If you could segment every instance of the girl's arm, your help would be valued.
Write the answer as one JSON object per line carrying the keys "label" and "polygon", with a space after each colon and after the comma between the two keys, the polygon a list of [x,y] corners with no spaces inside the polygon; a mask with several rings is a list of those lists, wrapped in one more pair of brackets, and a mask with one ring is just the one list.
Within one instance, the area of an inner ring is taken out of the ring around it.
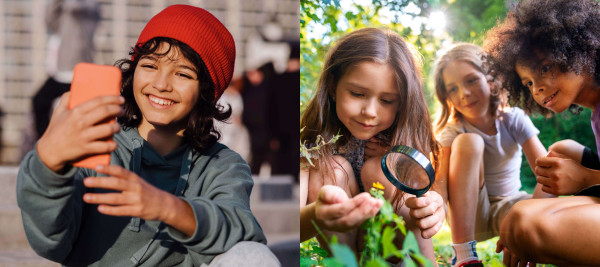
{"label": "girl's arm", "polygon": [[[537,135],[534,135],[522,144],[523,151],[525,155],[530,167],[535,174],[536,159],[541,158],[546,156],[547,152],[543,145],[540,141]],[[545,198],[554,197],[556,196],[542,191],[542,184],[537,183],[534,190],[533,198]]]}

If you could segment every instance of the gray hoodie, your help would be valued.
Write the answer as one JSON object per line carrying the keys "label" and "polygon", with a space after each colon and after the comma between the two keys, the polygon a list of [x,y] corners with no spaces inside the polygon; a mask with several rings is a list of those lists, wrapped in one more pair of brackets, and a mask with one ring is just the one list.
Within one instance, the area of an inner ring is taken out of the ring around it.
{"label": "gray hoodie", "polygon": [[134,172],[155,186],[172,193],[189,203],[193,210],[197,225],[196,231],[190,238],[160,221],[147,221],[137,218],[108,216],[97,212],[97,206],[82,202],[82,195],[86,192],[109,192],[102,189],[89,189],[83,186],[83,178],[98,175],[94,170],[72,167],[63,175],[55,173],[46,167],[40,160],[36,150],[29,152],[20,165],[17,183],[17,198],[28,240],[33,249],[41,256],[68,266],[170,266],[174,265],[195,266],[210,262],[215,256],[224,252],[240,241],[254,241],[267,243],[262,230],[250,210],[249,197],[253,184],[248,164],[236,153],[219,143],[200,153],[193,153],[188,146],[184,146],[163,157],[159,154],[138,134],[137,129],[126,129],[115,135],[114,139],[118,144],[118,149],[111,154],[111,165],[119,165]]}

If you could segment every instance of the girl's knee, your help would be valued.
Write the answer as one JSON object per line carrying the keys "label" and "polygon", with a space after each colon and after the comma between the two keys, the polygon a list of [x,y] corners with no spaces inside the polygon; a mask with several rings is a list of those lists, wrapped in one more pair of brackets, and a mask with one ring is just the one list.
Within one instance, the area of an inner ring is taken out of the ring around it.
{"label": "girl's knee", "polygon": [[582,155],[584,147],[584,146],[573,140],[567,139],[568,140],[563,140],[556,142],[553,144],[548,148],[549,152],[555,152],[564,155],[568,156],[569,158],[576,159],[580,159]]}
{"label": "girl's knee", "polygon": [[525,200],[517,203],[513,206],[503,220],[500,232],[500,238],[503,242],[504,246],[508,247],[510,251],[525,258],[537,257],[542,250],[545,242],[545,238],[549,235],[545,234],[549,231],[547,223],[549,219],[545,214],[544,211],[539,209],[541,207],[533,200]]}
{"label": "girl's knee", "polygon": [[464,155],[483,155],[484,147],[485,149],[485,144],[482,137],[477,134],[471,133],[464,133],[457,136],[454,140],[452,144],[452,152],[453,154],[457,152]]}

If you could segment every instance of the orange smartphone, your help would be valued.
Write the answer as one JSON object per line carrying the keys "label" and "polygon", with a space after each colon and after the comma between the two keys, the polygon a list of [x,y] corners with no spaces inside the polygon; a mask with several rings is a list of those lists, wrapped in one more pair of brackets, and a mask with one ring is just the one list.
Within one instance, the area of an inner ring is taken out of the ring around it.
{"label": "orange smartphone", "polygon": [[[121,70],[114,66],[93,64],[91,63],[78,63],[74,68],[73,78],[70,90],[69,110],[89,100],[100,96],[111,95],[120,95],[121,81]],[[93,169],[99,164],[108,165],[110,162],[110,153],[105,154],[100,154],[89,156],[74,163],[73,166]],[[103,121],[99,123],[115,122],[116,117],[109,120]],[[112,140],[112,137],[105,140]]]}

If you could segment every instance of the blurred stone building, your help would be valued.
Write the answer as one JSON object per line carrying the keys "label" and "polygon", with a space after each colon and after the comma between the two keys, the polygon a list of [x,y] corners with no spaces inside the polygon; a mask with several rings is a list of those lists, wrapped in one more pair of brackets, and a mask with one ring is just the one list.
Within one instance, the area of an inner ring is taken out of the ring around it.
{"label": "blurred stone building", "polygon": [[[237,46],[237,55],[234,75],[240,75],[247,64],[246,48],[248,39],[255,34],[258,29],[266,23],[275,21],[281,28],[285,39],[299,39],[299,0],[97,0],[101,5],[102,19],[95,34],[95,43],[96,49],[94,63],[112,65],[116,60],[126,57],[130,48],[135,42],[145,23],[155,14],[168,5],[177,4],[186,4],[198,6],[206,9],[220,19],[233,35]],[[0,50],[0,108],[4,113],[1,123],[1,133],[0,164],[11,165],[18,164],[22,156],[22,146],[26,137],[26,132],[31,125],[31,99],[47,77],[45,70],[45,62],[48,36],[44,21],[44,17],[47,0],[0,0],[0,14],[4,15],[0,21],[0,39],[2,43]]]}

